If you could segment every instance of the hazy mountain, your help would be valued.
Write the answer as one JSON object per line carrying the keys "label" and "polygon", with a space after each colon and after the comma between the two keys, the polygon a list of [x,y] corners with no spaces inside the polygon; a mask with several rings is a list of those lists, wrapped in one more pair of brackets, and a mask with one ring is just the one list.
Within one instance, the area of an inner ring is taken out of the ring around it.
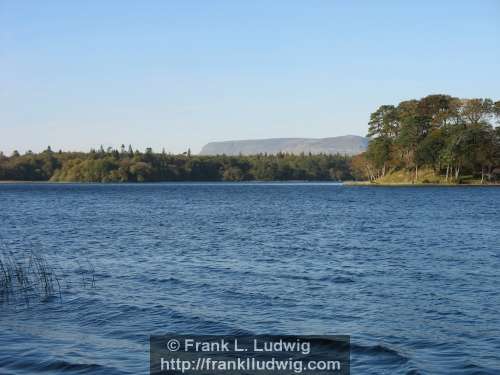
{"label": "hazy mountain", "polygon": [[221,154],[232,155],[249,155],[262,153],[275,154],[279,152],[283,152],[297,154],[310,152],[314,154],[324,153],[331,154],[341,153],[340,154],[354,155],[365,151],[368,143],[368,139],[364,137],[352,135],[317,139],[311,138],[277,138],[254,140],[244,140],[213,142],[206,144],[201,150],[200,155],[217,155]]}

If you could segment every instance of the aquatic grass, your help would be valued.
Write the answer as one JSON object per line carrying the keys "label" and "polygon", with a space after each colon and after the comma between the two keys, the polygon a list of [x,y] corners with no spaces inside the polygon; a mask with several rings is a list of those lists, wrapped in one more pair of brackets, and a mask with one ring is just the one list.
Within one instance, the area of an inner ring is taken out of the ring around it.
{"label": "aquatic grass", "polygon": [[16,254],[3,252],[0,256],[0,302],[8,301],[12,299],[21,298],[28,302],[35,297],[44,300],[57,295],[61,298],[61,286],[57,275],[54,270],[43,255],[29,251],[25,254]]}
{"label": "aquatic grass", "polygon": [[[62,297],[63,285],[69,288],[70,282],[63,283],[63,275],[70,275],[67,273],[63,273],[58,264],[45,256],[40,252],[35,253],[35,250],[17,251],[8,251],[5,246],[0,246],[0,303],[23,301],[29,304],[32,300],[47,301],[56,297],[62,301]],[[90,287],[95,287],[95,269],[90,259],[85,260],[87,267],[84,268],[79,265],[78,272],[82,277],[81,285],[85,288]]]}
{"label": "aquatic grass", "polygon": [[[87,258],[85,258],[83,262],[84,263],[83,265],[81,261],[77,260],[78,268],[77,273],[80,274],[81,278],[81,282],[83,287],[95,287],[95,268],[92,262]],[[86,265],[87,267],[83,266]]]}

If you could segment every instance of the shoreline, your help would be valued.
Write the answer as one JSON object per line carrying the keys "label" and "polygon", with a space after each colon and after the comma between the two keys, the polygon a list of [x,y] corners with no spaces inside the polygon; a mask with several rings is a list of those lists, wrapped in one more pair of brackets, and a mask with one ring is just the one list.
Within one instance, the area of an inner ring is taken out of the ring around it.
{"label": "shoreline", "polygon": [[485,184],[471,183],[467,184],[451,183],[413,183],[409,182],[391,183],[383,183],[364,181],[348,181],[343,183],[344,185],[349,186],[361,186],[384,187],[500,187],[500,183],[491,183]]}
{"label": "shoreline", "polygon": [[259,180],[237,181],[195,181],[191,180],[175,181],[155,181],[133,182],[92,182],[70,181],[47,181],[25,180],[0,180],[0,185],[21,184],[52,184],[56,185],[73,184],[91,184],[106,185],[110,184],[114,185],[129,184],[139,185],[144,184],[181,183],[198,183],[202,184],[207,183],[215,184],[220,183],[230,183],[234,184],[249,183],[253,183],[257,184],[262,183],[277,183],[275,184],[286,183],[291,184],[295,183],[299,184],[304,183],[314,183],[323,184],[328,183],[345,186],[382,187],[500,187],[500,183],[477,184],[477,183],[464,184],[450,183],[446,184],[442,183],[413,183],[408,182],[394,183],[383,183],[364,181],[342,181],[320,180]]}

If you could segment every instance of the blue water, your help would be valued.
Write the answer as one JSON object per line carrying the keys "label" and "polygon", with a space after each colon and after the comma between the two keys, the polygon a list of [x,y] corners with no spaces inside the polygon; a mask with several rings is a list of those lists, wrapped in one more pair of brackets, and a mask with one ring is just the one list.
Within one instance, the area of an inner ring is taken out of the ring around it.
{"label": "blue water", "polygon": [[348,334],[352,336],[352,374],[500,374],[500,188],[435,187],[417,188],[350,187],[332,184],[219,184],[64,185],[42,184],[0,184],[0,239],[4,248],[14,252],[32,248],[44,253],[70,279],[79,279],[85,258],[95,266],[95,287],[74,285],[63,289],[62,300],[57,298],[29,304],[7,303],[0,304],[0,374],[62,373],[67,374],[140,374],[148,372],[148,335],[169,333],[218,334],[286,333],[291,334]]}

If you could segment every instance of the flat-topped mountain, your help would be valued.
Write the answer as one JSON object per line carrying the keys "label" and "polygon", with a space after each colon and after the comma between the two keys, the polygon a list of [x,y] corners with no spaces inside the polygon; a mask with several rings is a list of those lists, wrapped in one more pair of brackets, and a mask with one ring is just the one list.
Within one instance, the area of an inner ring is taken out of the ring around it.
{"label": "flat-topped mountain", "polygon": [[239,140],[231,141],[211,142],[205,145],[201,150],[200,155],[218,155],[222,154],[231,155],[250,155],[263,153],[274,154],[281,152],[295,154],[306,153],[318,154],[322,153],[329,154],[338,154],[353,155],[361,153],[366,150],[368,143],[368,138],[352,135],[324,138],[277,138],[254,140]]}

